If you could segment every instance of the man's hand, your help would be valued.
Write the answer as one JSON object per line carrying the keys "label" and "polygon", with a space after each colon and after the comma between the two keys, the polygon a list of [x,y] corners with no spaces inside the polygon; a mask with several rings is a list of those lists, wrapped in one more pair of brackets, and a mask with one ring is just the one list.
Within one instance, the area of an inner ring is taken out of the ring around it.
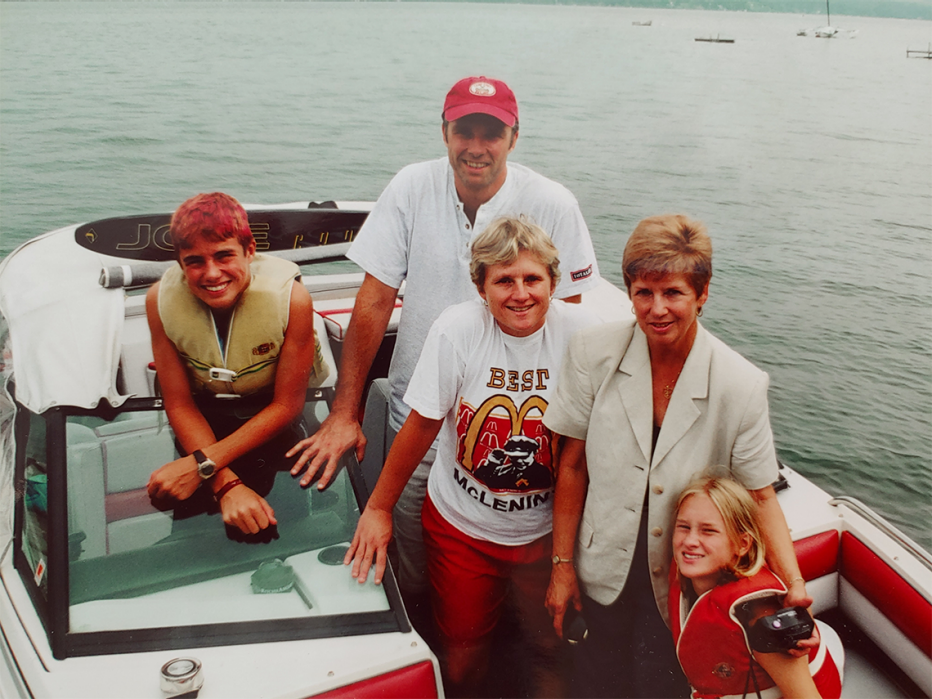
{"label": "man's hand", "polygon": [[375,560],[375,572],[374,581],[377,585],[381,583],[385,571],[387,558],[387,548],[392,536],[392,512],[367,506],[359,520],[351,545],[344,558],[344,565],[353,564],[351,574],[360,583],[365,583],[374,558]]}
{"label": "man's hand", "polygon": [[563,621],[570,604],[578,611],[582,611],[582,602],[575,570],[571,563],[562,563],[553,567],[551,578],[545,600],[545,605],[553,618],[554,629],[559,638],[563,639]]}
{"label": "man's hand", "polygon": [[164,465],[155,471],[150,477],[147,488],[150,498],[164,498],[169,497],[179,500],[185,500],[192,496],[202,481],[197,469],[197,463],[193,455],[188,455]]}
{"label": "man's hand", "polygon": [[244,484],[240,483],[224,493],[219,502],[223,520],[226,525],[235,527],[245,534],[255,534],[271,525],[277,525],[273,509],[266,501],[253,490]]}
{"label": "man's hand", "polygon": [[336,413],[332,413],[324,421],[315,434],[299,442],[285,454],[289,458],[304,450],[290,471],[292,476],[297,476],[307,464],[307,469],[300,481],[302,488],[310,485],[323,466],[323,470],[316,488],[322,490],[330,483],[337,471],[340,458],[350,449],[355,447],[356,459],[361,462],[365,453],[366,439],[358,422],[352,419],[339,417]]}

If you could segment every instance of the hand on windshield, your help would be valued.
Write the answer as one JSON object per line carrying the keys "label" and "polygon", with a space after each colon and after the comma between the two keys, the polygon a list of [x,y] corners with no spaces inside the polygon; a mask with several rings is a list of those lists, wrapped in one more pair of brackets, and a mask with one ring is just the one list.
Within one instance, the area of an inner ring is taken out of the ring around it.
{"label": "hand on windshield", "polygon": [[289,458],[304,450],[291,470],[291,476],[297,476],[307,464],[307,468],[300,482],[301,487],[306,487],[312,483],[319,471],[324,468],[316,488],[322,490],[330,483],[337,471],[340,458],[350,449],[355,447],[357,461],[362,461],[365,452],[366,440],[359,423],[352,419],[341,418],[334,412],[325,419],[315,434],[299,442],[285,454]]}
{"label": "hand on windshield", "polygon": [[255,534],[271,525],[277,525],[273,509],[266,501],[253,490],[244,484],[240,483],[223,494],[219,501],[222,517],[225,524],[235,527],[245,534]]}
{"label": "hand on windshield", "polygon": [[197,463],[193,455],[188,455],[164,465],[155,471],[150,477],[147,488],[148,494],[151,498],[163,498],[170,497],[179,500],[184,500],[192,496],[202,482],[197,470]]}
{"label": "hand on windshield", "polygon": [[385,570],[387,559],[387,548],[392,536],[392,512],[370,507],[366,507],[358,523],[351,545],[344,558],[344,565],[352,564],[351,575],[360,583],[366,582],[370,568],[375,559],[375,584],[381,584]]}
{"label": "hand on windshield", "polygon": [[582,602],[575,570],[572,564],[554,565],[545,600],[545,605],[553,619],[554,630],[561,639],[563,638],[563,625],[565,616],[571,604],[578,611],[582,611]]}

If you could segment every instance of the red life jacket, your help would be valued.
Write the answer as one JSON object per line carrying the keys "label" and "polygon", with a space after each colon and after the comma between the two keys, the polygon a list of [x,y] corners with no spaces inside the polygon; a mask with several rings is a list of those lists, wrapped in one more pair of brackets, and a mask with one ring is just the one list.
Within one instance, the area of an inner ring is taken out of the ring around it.
{"label": "red life jacket", "polygon": [[[773,595],[784,595],[787,591],[782,582],[766,567],[751,577],[720,585],[699,597],[691,609],[686,609],[673,564],[671,568],[671,581],[668,608],[678,659],[693,689],[695,699],[747,694],[755,697],[755,684],[762,691],[773,687],[768,696],[781,696],[774,682],[757,662],[752,663],[747,636],[743,625],[736,616],[736,608],[744,602]],[[823,699],[837,699],[841,693],[841,682],[838,670],[826,646],[823,642],[810,652],[809,663],[814,682]]]}

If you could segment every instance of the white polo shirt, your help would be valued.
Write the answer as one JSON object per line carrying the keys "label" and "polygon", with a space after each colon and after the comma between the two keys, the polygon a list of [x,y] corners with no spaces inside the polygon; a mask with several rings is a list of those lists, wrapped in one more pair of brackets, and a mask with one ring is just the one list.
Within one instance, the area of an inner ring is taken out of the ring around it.
{"label": "white polo shirt", "polygon": [[491,200],[478,209],[474,226],[469,223],[455,189],[454,173],[447,157],[404,167],[385,188],[356,238],[347,256],[379,281],[396,289],[406,280],[405,300],[389,374],[391,389],[391,427],[399,430],[409,410],[402,399],[431,325],[447,306],[479,297],[469,275],[471,240],[497,217],[525,215],[549,233],[559,252],[562,279],[554,295],[560,299],[584,292],[598,284],[599,273],[589,233],[575,198],[565,187],[521,165],[508,162],[506,182]]}

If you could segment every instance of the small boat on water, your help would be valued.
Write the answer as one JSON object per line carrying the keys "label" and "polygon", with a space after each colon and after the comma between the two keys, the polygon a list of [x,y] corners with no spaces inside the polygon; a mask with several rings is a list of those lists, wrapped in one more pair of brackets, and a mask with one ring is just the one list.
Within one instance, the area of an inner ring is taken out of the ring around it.
{"label": "small boat on water", "polygon": [[734,39],[721,38],[719,34],[715,37],[701,37],[695,38],[695,42],[699,42],[722,43],[731,44],[736,43]]}
{"label": "small boat on water", "polygon": [[908,48],[906,52],[906,58],[919,58],[932,59],[932,43],[930,43],[928,48],[926,49],[913,50]]}
{"label": "small boat on water", "polygon": [[[14,514],[0,523],[0,697],[165,697],[191,693],[199,686],[198,699],[245,697],[443,697],[437,659],[409,623],[391,572],[381,586],[357,584],[340,562],[389,445],[386,371],[404,301],[403,287],[376,362],[363,425],[369,442],[363,463],[347,454],[337,481],[325,491],[300,491],[287,473],[275,484],[298,496],[279,518],[277,537],[260,546],[228,540],[215,515],[204,514],[196,537],[186,536],[171,513],[155,508],[144,491],[150,473],[178,453],[158,392],[144,307],[144,291],[173,260],[167,214],[101,220],[54,231],[21,246],[0,263],[0,512]],[[778,496],[789,522],[803,574],[815,599],[814,612],[837,628],[846,646],[844,697],[932,696],[932,556],[866,506],[845,496],[833,497],[790,467],[782,467]],[[335,372],[362,274],[321,265],[343,256],[371,205],[358,203],[298,204],[247,208],[260,251],[285,256],[305,266],[303,281],[314,299],[316,328],[331,374],[321,386],[308,389],[304,417],[310,431],[327,416],[334,394]],[[605,321],[629,316],[625,293],[605,280],[582,301]]]}
{"label": "small boat on water", "polygon": [[652,20],[649,20],[645,21],[633,21],[632,24],[634,26],[648,26],[646,27],[652,26]]}

